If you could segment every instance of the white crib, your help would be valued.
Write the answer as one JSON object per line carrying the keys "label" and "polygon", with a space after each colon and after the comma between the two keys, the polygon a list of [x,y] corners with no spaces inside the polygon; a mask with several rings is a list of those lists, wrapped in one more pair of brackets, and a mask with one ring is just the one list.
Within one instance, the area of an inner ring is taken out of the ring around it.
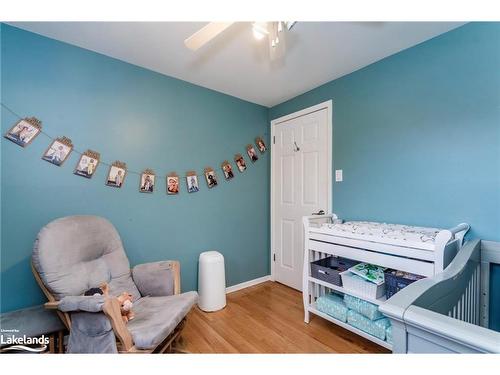
{"label": "white crib", "polygon": [[412,284],[400,291],[380,306],[380,311],[390,318],[393,326],[393,352],[398,353],[500,353],[500,333],[487,329],[489,320],[489,270],[492,263],[500,264],[500,243],[475,240],[465,244],[450,264],[444,271],[431,278],[423,279]]}

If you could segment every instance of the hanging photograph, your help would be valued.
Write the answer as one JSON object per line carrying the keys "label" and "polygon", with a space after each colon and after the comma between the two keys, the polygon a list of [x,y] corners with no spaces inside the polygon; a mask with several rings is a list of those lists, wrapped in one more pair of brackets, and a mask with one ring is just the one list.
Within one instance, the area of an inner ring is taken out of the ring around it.
{"label": "hanging photograph", "polygon": [[166,180],[167,190],[167,194],[170,195],[175,195],[179,193],[179,178],[177,174],[176,173],[172,173],[168,175],[167,174]]}
{"label": "hanging photograph", "polygon": [[42,157],[42,159],[47,161],[57,166],[61,166],[68,157],[71,152],[73,147],[72,143],[70,139],[65,137],[61,137],[54,140],[46,151]]}
{"label": "hanging photograph", "polygon": [[192,193],[200,191],[199,190],[198,181],[197,176],[195,171],[190,171],[186,173],[186,181],[187,185],[188,193]]}
{"label": "hanging photograph", "polygon": [[236,154],[234,159],[238,169],[240,172],[244,172],[246,169],[247,168],[246,163],[242,155],[240,154]]}
{"label": "hanging photograph", "polygon": [[121,188],[123,184],[126,174],[126,163],[121,162],[119,161],[115,161],[110,167],[107,178],[106,183],[106,185],[112,187]]}
{"label": "hanging photograph", "polygon": [[154,189],[155,179],[155,172],[150,169],[146,169],[141,173],[140,180],[140,192],[147,193],[153,193]]}
{"label": "hanging photograph", "polygon": [[81,156],[79,160],[75,169],[74,174],[87,178],[91,178],[93,175],[99,163],[100,157],[100,153],[90,150],[86,150]]}
{"label": "hanging photograph", "polygon": [[221,166],[224,174],[225,179],[228,180],[232,179],[234,176],[234,175],[231,164],[227,161],[227,160],[223,162]]}
{"label": "hanging photograph", "polygon": [[267,150],[267,148],[262,138],[261,137],[257,137],[255,141],[256,143],[256,145],[260,152],[263,153]]}
{"label": "hanging photograph", "polygon": [[215,172],[212,168],[208,167],[204,169],[204,172],[208,187],[211,188],[218,185]]}
{"label": "hanging photograph", "polygon": [[254,147],[252,147],[254,146],[250,144],[248,145],[247,146],[247,153],[252,162],[254,162],[258,160],[258,157]]}
{"label": "hanging photograph", "polygon": [[15,124],[4,136],[6,138],[20,146],[25,147],[33,141],[34,139],[41,131],[42,126],[40,121],[34,117],[22,119]]}

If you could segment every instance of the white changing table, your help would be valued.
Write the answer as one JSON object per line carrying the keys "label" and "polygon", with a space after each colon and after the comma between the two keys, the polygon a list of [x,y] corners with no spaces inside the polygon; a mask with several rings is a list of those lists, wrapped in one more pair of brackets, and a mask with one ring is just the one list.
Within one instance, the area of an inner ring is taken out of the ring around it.
{"label": "white changing table", "polygon": [[[345,225],[338,225],[332,224],[339,218],[334,214],[329,215],[316,215],[303,217],[304,235],[303,301],[304,305],[304,321],[309,324],[311,312],[384,347],[392,349],[390,344],[319,311],[316,307],[316,299],[329,291],[335,291],[361,298],[375,304],[380,305],[385,302],[385,296],[379,299],[370,299],[351,291],[312,277],[310,271],[310,263],[333,255],[390,268],[430,277],[441,272],[452,261],[463,242],[463,237],[470,228],[468,224],[462,223],[453,228],[445,230],[392,225],[364,222],[349,222]],[[409,235],[398,236],[394,233],[403,232],[408,229]],[[352,230],[352,224],[359,224],[355,226],[363,230]],[[374,228],[381,230],[369,231]]]}

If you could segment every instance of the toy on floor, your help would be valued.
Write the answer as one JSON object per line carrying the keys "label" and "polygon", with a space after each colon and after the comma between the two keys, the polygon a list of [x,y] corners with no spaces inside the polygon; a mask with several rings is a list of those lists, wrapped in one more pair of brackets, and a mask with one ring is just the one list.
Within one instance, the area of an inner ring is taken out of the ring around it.
{"label": "toy on floor", "polygon": [[[120,304],[120,308],[123,321],[126,323],[131,320],[134,319],[135,315],[132,309],[133,305],[132,300],[133,296],[125,291],[116,297]],[[102,283],[99,287],[95,288],[91,288],[84,293],[85,296],[93,296],[100,295],[109,296],[109,285],[106,283]]]}

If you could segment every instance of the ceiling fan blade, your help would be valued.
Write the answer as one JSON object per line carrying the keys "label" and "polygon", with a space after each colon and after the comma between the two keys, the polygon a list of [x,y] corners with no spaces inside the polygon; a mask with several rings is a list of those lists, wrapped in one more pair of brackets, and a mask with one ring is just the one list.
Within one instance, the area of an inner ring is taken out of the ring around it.
{"label": "ceiling fan blade", "polygon": [[234,23],[232,22],[211,22],[196,32],[184,41],[186,47],[194,51],[195,51],[214,38]]}

